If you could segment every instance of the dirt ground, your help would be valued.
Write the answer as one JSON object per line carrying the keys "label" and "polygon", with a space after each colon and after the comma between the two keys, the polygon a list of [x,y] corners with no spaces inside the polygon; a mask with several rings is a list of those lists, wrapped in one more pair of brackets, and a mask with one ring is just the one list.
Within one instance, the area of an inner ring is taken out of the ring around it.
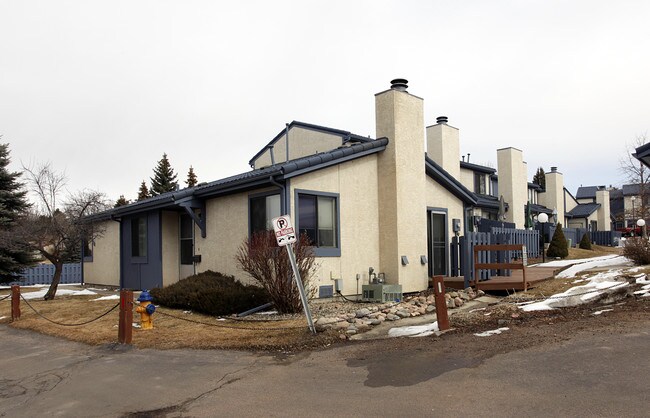
{"label": "dirt ground", "polygon": [[[133,345],[140,348],[170,349],[177,348],[258,350],[282,353],[323,348],[336,344],[356,344],[343,339],[337,331],[326,331],[314,336],[307,330],[305,317],[297,316],[263,320],[243,320],[221,319],[185,311],[160,308],[154,316],[155,330],[133,329]],[[606,309],[600,304],[590,304],[550,311],[522,312],[512,303],[555,294],[576,285],[573,278],[549,280],[526,292],[498,295],[504,297],[499,304],[479,310],[462,312],[451,316],[451,324],[454,329],[440,338],[455,340],[474,337],[472,333],[508,327],[508,346],[528,346],[536,341],[560,338],[571,335],[571,329],[597,329],[604,326],[613,327],[633,321],[650,319],[650,298],[637,298],[630,296],[605,308],[613,310],[594,316],[595,311]],[[117,305],[117,300],[91,301],[98,296],[59,296],[53,301],[31,300],[28,305],[23,301],[21,305],[22,315],[19,321],[11,322],[10,300],[0,300],[0,323],[21,329],[27,329],[92,345],[112,344],[117,341],[118,321],[118,308],[101,318],[83,326],[65,326],[51,323],[35,313],[32,307],[41,315],[53,321],[68,324],[84,322],[98,317]],[[420,338],[391,339],[396,347],[417,343]],[[592,257],[613,250],[606,248],[584,255],[572,250],[574,258]],[[492,338],[483,350],[498,350],[498,338]],[[9,290],[0,290],[0,299],[9,294]],[[134,313],[134,323],[139,323],[139,315]],[[650,273],[650,267],[639,272]],[[436,315],[430,315],[433,322]]]}

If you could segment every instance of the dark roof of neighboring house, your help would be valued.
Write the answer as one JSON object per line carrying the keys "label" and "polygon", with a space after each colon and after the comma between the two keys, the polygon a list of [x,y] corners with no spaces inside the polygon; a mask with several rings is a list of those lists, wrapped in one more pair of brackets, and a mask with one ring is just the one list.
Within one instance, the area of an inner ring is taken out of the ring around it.
{"label": "dark roof of neighboring house", "polygon": [[626,196],[630,196],[639,195],[640,193],[640,184],[627,184],[622,186],[623,195]]}
{"label": "dark roof of neighboring house", "polygon": [[[373,139],[354,134],[348,131],[341,130],[317,125],[297,121],[293,121],[286,126],[290,129],[293,127],[300,127],[308,130],[337,135],[342,138],[342,144],[349,142],[372,142]],[[249,160],[249,165],[253,166],[253,161],[261,155],[271,146],[286,134],[286,128],[281,131],[266,145]]]}
{"label": "dark roof of neighboring house", "polygon": [[596,192],[599,190],[604,190],[606,186],[582,186],[578,188],[576,195],[576,199],[592,199],[596,197]]}
{"label": "dark roof of neighboring house", "polygon": [[623,191],[620,189],[611,189],[609,192],[610,201],[614,199],[622,199],[623,197]]}
{"label": "dark roof of neighboring house", "polygon": [[534,204],[531,203],[530,206],[531,212],[538,213],[545,213],[549,215],[553,214],[553,210],[546,207],[542,205]]}
{"label": "dark roof of neighboring house", "polygon": [[589,216],[599,209],[601,205],[597,203],[584,203],[580,204],[567,213],[566,216],[572,218],[585,218]]}
{"label": "dark roof of neighboring house", "polygon": [[544,189],[539,185],[535,183],[529,182],[528,185],[528,189],[534,189],[539,191]]}
{"label": "dark roof of neighboring house", "polygon": [[460,167],[463,168],[469,169],[473,171],[480,172],[488,174],[492,174],[496,173],[496,169],[489,167],[471,163],[463,161],[460,162]]}
{"label": "dark roof of neighboring house", "polygon": [[375,153],[384,150],[389,141],[386,137],[368,142],[354,143],[348,146],[343,146],[334,150],[313,155],[293,160],[280,164],[250,171],[207,183],[202,183],[194,187],[166,193],[144,200],[109,210],[90,217],[92,219],[111,219],[148,210],[178,207],[180,200],[186,201],[193,198],[209,198],[248,190],[258,187],[274,185],[275,181],[282,180]]}
{"label": "dark roof of neighboring house", "polygon": [[647,143],[637,148],[636,149],[634,154],[632,154],[635,158],[639,159],[643,164],[649,167],[650,167],[650,143]]}
{"label": "dark roof of neighboring house", "polygon": [[[499,198],[489,195],[485,195],[474,193],[477,202],[475,206],[480,208],[499,209]],[[504,207],[505,209],[509,208],[509,204],[504,201]]]}
{"label": "dark roof of neighboring house", "polygon": [[456,179],[452,176],[439,165],[425,155],[425,166],[426,174],[435,180],[463,202],[473,205],[477,204],[476,195],[465,187]]}

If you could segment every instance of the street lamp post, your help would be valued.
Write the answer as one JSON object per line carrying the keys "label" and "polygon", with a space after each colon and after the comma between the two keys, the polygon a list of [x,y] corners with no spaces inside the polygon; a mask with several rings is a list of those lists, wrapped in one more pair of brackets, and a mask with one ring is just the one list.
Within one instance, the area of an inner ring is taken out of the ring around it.
{"label": "street lamp post", "polygon": [[545,226],[548,221],[548,215],[545,213],[540,213],[537,218],[540,223],[542,224],[542,228],[543,242],[542,249],[543,263],[545,263],[545,248],[546,238],[545,231],[546,227]]}
{"label": "street lamp post", "polygon": [[641,228],[642,233],[642,237],[645,238],[647,237],[646,230],[646,223],[644,219],[638,219],[636,223],[637,226]]}
{"label": "street lamp post", "polygon": [[[635,204],[636,196],[632,196],[631,198],[632,206],[632,218],[633,220],[636,216],[635,215]],[[627,225],[626,226],[627,228]]]}

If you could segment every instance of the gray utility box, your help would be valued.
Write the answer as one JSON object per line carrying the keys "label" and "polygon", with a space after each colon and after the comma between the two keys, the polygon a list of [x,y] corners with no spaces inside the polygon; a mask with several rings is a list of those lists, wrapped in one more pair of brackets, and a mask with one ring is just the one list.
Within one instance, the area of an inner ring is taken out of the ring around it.
{"label": "gray utility box", "polygon": [[402,301],[402,285],[382,284],[369,284],[367,285],[362,285],[362,300],[369,302],[381,302],[379,303],[394,301]]}

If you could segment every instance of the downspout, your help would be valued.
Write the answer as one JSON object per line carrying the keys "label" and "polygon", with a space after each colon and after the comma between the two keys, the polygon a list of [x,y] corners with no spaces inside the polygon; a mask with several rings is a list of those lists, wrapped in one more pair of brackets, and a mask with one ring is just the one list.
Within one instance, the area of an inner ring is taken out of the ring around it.
{"label": "downspout", "polygon": [[281,189],[281,202],[283,203],[280,205],[285,207],[281,207],[281,212],[282,212],[284,208],[284,214],[289,214],[289,209],[288,211],[289,205],[286,184],[279,183],[271,176],[269,177],[269,182],[275,186]]}

